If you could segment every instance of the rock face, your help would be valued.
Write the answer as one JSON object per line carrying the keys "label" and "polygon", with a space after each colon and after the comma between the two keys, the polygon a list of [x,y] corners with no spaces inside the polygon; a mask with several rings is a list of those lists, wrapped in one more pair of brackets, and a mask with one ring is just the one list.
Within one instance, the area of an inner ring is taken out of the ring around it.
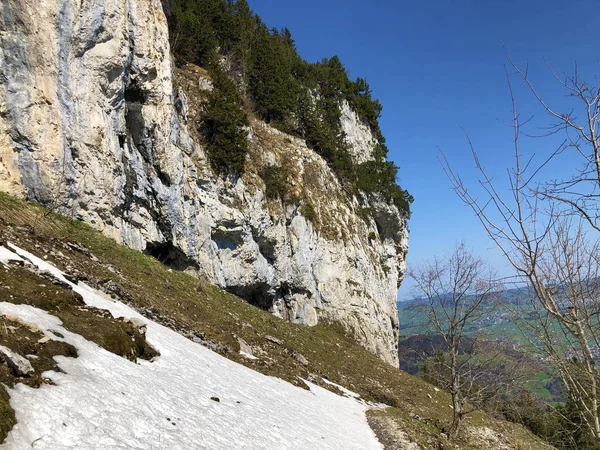
{"label": "rock face", "polygon": [[373,149],[377,142],[370,129],[359,117],[357,113],[351,108],[347,101],[344,100],[341,105],[341,121],[342,129],[346,136],[353,159],[358,163],[364,163],[372,158]]}
{"label": "rock face", "polygon": [[[320,320],[338,320],[360,343],[392,364],[397,364],[397,336],[396,292],[404,274],[408,232],[406,223],[396,208],[377,198],[349,198],[323,159],[298,140],[255,121],[250,130],[251,148],[246,175],[236,180],[224,180],[213,175],[196,133],[194,106],[210,86],[201,68],[176,69],[170,59],[167,23],[159,0],[5,0],[0,22],[0,190],[37,200],[58,211],[87,222],[122,243],[153,255],[175,268],[190,271],[279,316],[303,324],[314,325]],[[342,104],[342,125],[357,163],[369,159],[374,136],[347,104]],[[266,199],[264,181],[257,175],[266,167],[286,168],[293,196],[284,202]]]}

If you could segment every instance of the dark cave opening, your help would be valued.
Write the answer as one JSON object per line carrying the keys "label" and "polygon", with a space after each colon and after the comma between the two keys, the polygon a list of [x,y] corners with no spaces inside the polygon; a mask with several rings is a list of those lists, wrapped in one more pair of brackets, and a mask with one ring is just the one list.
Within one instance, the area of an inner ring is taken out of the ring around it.
{"label": "dark cave opening", "polygon": [[198,270],[199,268],[198,264],[192,259],[186,255],[183,251],[175,246],[170,242],[151,242],[146,245],[144,253],[155,258],[165,265],[175,270],[182,271],[189,269]]}
{"label": "dark cave opening", "polygon": [[129,85],[125,88],[124,95],[125,101],[128,103],[142,103],[140,104],[146,103],[148,94],[141,88],[136,80],[132,80]]}
{"label": "dark cave opening", "polygon": [[270,287],[267,283],[261,282],[254,283],[256,284],[241,286],[228,286],[225,290],[243,299],[250,304],[263,310],[268,311],[272,308],[275,300],[274,295],[269,292]]}

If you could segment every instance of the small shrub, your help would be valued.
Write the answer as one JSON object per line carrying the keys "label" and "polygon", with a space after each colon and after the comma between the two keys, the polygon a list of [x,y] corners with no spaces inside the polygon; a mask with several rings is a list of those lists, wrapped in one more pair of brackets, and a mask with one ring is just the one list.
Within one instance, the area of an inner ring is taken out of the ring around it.
{"label": "small shrub", "polygon": [[365,223],[370,224],[373,215],[373,211],[371,207],[359,207],[356,211],[357,216],[361,218]]}
{"label": "small shrub", "polygon": [[374,232],[370,232],[368,236],[369,240],[374,241],[377,239],[377,234]]}
{"label": "small shrub", "polygon": [[382,257],[380,260],[381,267],[383,271],[386,276],[390,274],[391,269],[387,263],[386,259]]}
{"label": "small shrub", "polygon": [[301,212],[304,217],[308,220],[312,222],[316,221],[317,215],[316,211],[314,207],[311,203],[305,203],[301,208]]}
{"label": "small shrub", "polygon": [[273,165],[264,167],[261,172],[260,175],[265,184],[265,194],[267,198],[272,200],[277,199],[284,199],[288,196],[290,189],[288,181],[289,171],[288,169],[280,166]]}
{"label": "small shrub", "polygon": [[357,170],[357,180],[356,187],[360,190],[368,194],[373,193],[381,193],[386,199],[394,204],[406,218],[410,218],[410,205],[413,201],[413,197],[405,190],[396,184],[396,180],[398,168],[395,164],[382,158],[378,158],[358,165]]}

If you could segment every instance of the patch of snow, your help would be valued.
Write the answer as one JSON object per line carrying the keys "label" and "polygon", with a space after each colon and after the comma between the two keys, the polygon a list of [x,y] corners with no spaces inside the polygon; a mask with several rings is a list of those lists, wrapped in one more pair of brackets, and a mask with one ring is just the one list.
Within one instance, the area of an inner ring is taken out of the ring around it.
{"label": "patch of snow", "polygon": [[46,261],[37,257],[31,253],[17,247],[9,242],[8,246],[15,251],[18,255],[32,263],[42,271],[49,273],[64,283],[68,285],[76,292],[82,296],[86,304],[89,306],[107,310],[116,318],[125,317],[125,318],[134,319],[139,326],[148,323],[148,320],[124,304],[108,298],[104,293],[97,291],[86,284],[82,282],[75,284],[68,280],[64,275],[64,273],[54,266]]}
{"label": "patch of snow", "polygon": [[[11,405],[16,413],[17,423],[3,444],[2,449],[101,449],[105,450],[148,449],[382,449],[381,445],[368,425],[364,414],[366,406],[355,399],[342,397],[308,382],[309,391],[294,386],[280,379],[265,376],[227,359],[140,315],[122,303],[110,301],[83,283],[76,285],[69,283],[84,299],[87,304],[108,310],[114,315],[140,320],[147,324],[146,338],[162,355],[153,362],[143,361],[137,364],[106,351],[81,336],[65,330],[58,318],[31,306],[0,302],[0,313],[14,316],[26,323],[35,325],[45,334],[74,345],[79,351],[79,358],[56,357],[64,373],[52,372],[45,373],[55,384],[35,389],[19,384],[9,391]],[[31,254],[11,245],[16,252],[43,270],[47,270],[63,281],[68,282],[59,270]],[[59,331],[65,338],[57,338],[50,330]]]}
{"label": "patch of snow", "polygon": [[240,355],[244,356],[245,358],[253,360],[257,360],[258,358],[255,356],[249,353],[243,351],[239,351]]}
{"label": "patch of snow", "polygon": [[356,393],[351,391],[340,385],[332,382],[322,377],[322,381],[329,385],[330,385],[335,387],[349,397],[359,399],[360,395]]}
{"label": "patch of snow", "polygon": [[21,257],[9,250],[5,247],[4,246],[0,246],[0,263],[6,267],[8,267],[7,264],[11,261],[21,261],[19,262],[25,261]]}

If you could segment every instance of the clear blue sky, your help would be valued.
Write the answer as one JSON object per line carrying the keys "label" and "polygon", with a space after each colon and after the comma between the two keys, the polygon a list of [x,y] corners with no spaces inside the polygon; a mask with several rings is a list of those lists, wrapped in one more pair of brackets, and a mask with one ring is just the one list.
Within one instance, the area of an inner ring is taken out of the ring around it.
{"label": "clear blue sky", "polygon": [[[399,183],[414,195],[408,264],[414,264],[446,252],[457,242],[463,240],[504,274],[503,260],[485,234],[471,211],[456,198],[437,160],[439,146],[445,153],[453,166],[465,179],[475,182],[473,165],[461,125],[468,131],[486,167],[500,180],[506,179],[506,168],[512,165],[511,129],[498,121],[511,119],[511,106],[503,65],[508,63],[499,39],[503,41],[518,64],[529,65],[529,73],[541,93],[561,110],[567,105],[563,94],[545,66],[545,57],[558,73],[572,72],[576,61],[583,76],[598,73],[599,43],[597,21],[600,3],[590,0],[461,0],[409,1],[305,0],[301,1],[249,0],[250,5],[269,27],[290,28],[300,54],[310,62],[338,54],[352,77],[365,77],[384,107],[381,125],[390,149],[390,157],[400,166]],[[548,121],[531,96],[515,77],[515,92],[522,117],[535,114],[535,120]],[[526,142],[526,151],[542,155],[553,143],[539,139]],[[400,289],[400,299],[410,297],[410,282]]]}

